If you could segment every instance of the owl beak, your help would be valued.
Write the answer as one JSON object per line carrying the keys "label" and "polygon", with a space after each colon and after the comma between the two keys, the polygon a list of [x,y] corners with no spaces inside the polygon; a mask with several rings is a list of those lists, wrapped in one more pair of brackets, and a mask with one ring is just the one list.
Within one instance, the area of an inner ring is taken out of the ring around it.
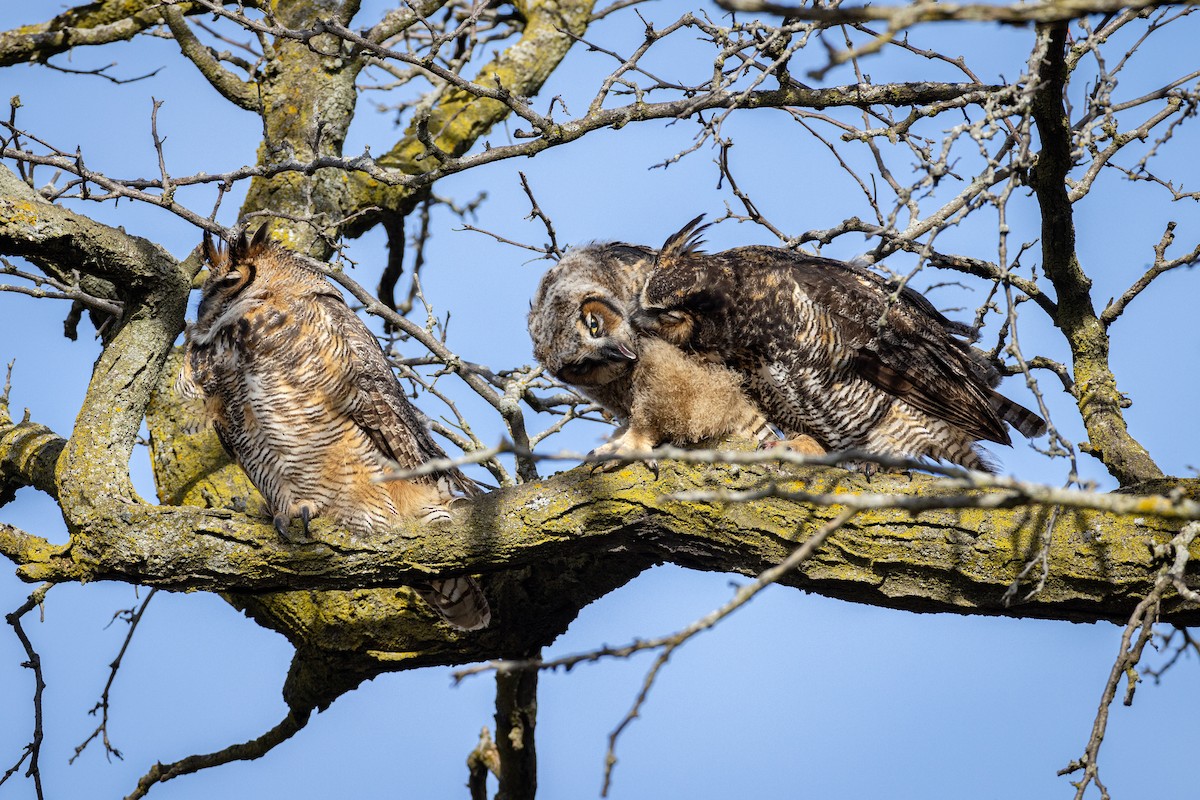
{"label": "owl beak", "polygon": [[604,351],[604,355],[609,358],[615,360],[619,357],[633,361],[637,360],[637,355],[628,347],[624,343],[618,342],[614,342],[605,346]]}

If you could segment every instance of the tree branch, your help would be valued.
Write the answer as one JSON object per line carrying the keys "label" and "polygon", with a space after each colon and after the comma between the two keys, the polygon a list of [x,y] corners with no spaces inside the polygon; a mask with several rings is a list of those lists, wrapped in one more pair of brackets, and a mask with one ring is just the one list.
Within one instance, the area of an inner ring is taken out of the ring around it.
{"label": "tree branch", "polygon": [[[664,560],[695,569],[756,574],[791,552],[788,545],[844,507],[861,511],[843,531],[837,552],[826,553],[781,582],[838,597],[898,608],[1070,619],[1116,619],[1128,614],[1127,598],[1145,594],[1153,584],[1151,548],[1170,539],[1175,526],[1164,518],[1200,519],[1200,503],[1182,498],[1100,495],[1047,488],[1043,501],[1006,488],[965,491],[959,482],[923,475],[877,477],[871,482],[844,470],[693,465],[670,461],[658,481],[646,486],[642,466],[594,476],[586,467],[488,495],[454,518],[453,535],[411,524],[363,541],[318,520],[313,523],[314,542],[293,546],[280,539],[268,522],[225,510],[126,504],[118,520],[98,520],[74,536],[70,549],[20,565],[25,580],[117,580],[176,590],[202,589],[245,592],[400,585],[435,575],[505,572],[563,558],[621,552],[621,559],[638,572]],[[1005,609],[1000,599],[1041,537],[1046,507],[1074,500],[1112,510],[1077,509],[1054,528],[1047,588],[1027,604]],[[1178,604],[1164,612],[1164,619],[1197,617],[1197,611]],[[514,640],[507,649],[528,649],[538,643]],[[705,500],[697,492],[720,491]]]}
{"label": "tree branch", "polygon": [[162,277],[162,270],[177,263],[164,249],[148,240],[128,234],[46,201],[5,166],[0,165],[0,255],[22,256],[59,280],[70,281],[75,270],[108,283],[105,288],[82,286],[89,294],[112,300],[127,292],[143,291],[154,286]]}
{"label": "tree branch", "polygon": [[208,82],[226,99],[245,110],[261,112],[262,106],[256,84],[242,80],[224,68],[205,45],[199,41],[187,23],[179,6],[170,4],[161,6],[162,16],[179,46],[181,53],[193,63]]}
{"label": "tree branch", "polygon": [[0,67],[26,62],[44,62],[50,57],[75,47],[104,44],[131,39],[138,33],[160,23],[161,0],[102,0],[73,8],[44,23],[26,26],[0,33]]}
{"label": "tree branch", "polygon": [[1173,5],[1189,5],[1192,1],[1168,2],[1161,0],[1045,0],[1041,2],[1023,2],[1012,4],[967,4],[920,1],[894,6],[791,6],[765,0],[717,0],[718,5],[730,11],[773,14],[799,20],[815,21],[825,26],[882,21],[888,22],[894,31],[925,22],[956,21],[980,21],[1019,25],[1034,23],[1059,23],[1096,14],[1110,14],[1130,9],[1134,10]]}
{"label": "tree branch", "polygon": [[407,3],[386,13],[382,19],[366,33],[365,38],[374,43],[383,45],[389,38],[396,36],[435,12],[446,4],[447,0],[415,0],[415,2]]}
{"label": "tree branch", "polygon": [[1029,180],[1035,191],[1041,212],[1043,269],[1055,287],[1058,305],[1054,323],[1062,330],[1071,347],[1079,408],[1091,441],[1080,448],[1098,458],[1122,485],[1158,478],[1164,475],[1145,450],[1129,433],[1121,411],[1122,398],[1109,364],[1109,335],[1095,312],[1090,291],[1091,281],[1079,263],[1075,247],[1073,209],[1065,181],[1074,164],[1072,134],[1063,101],[1067,75],[1065,59],[1067,28],[1065,23],[1039,28],[1038,43],[1031,66],[1036,79],[1030,108],[1043,146]]}
{"label": "tree branch", "polygon": [[292,737],[307,724],[308,715],[289,712],[280,723],[259,737],[244,743],[236,744],[212,753],[192,756],[167,764],[157,763],[139,780],[135,790],[128,795],[125,800],[137,800],[145,796],[153,786],[183,775],[237,761],[253,760],[265,755],[278,745]]}
{"label": "tree branch", "polygon": [[499,788],[495,800],[526,800],[535,796],[537,784],[537,764],[535,738],[539,669],[531,668],[496,673],[496,749],[499,761]]}

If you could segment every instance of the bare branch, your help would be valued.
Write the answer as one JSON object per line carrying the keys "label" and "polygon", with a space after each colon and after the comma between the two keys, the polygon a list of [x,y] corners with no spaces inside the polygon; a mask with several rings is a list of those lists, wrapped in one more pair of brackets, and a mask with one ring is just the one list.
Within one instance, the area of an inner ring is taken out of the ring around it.
{"label": "bare branch", "polygon": [[[837,531],[858,512],[847,509],[813,533],[806,541],[779,564],[759,574],[753,582],[739,588],[732,599],[723,606],[672,635],[659,639],[661,650],[644,679],[642,688],[629,711],[609,736],[601,796],[606,798],[611,785],[612,771],[617,762],[615,752],[617,741],[622,733],[639,714],[658,674],[675,650],[700,633],[710,629],[747,603],[764,589],[811,558],[830,536]],[[636,643],[635,648],[646,649],[643,643]]]}
{"label": "bare branch", "polygon": [[1112,324],[1124,311],[1130,302],[1149,286],[1151,282],[1164,273],[1182,267],[1193,267],[1200,259],[1200,244],[1190,252],[1174,259],[1166,259],[1166,250],[1174,242],[1174,233],[1177,223],[1173,221],[1168,223],[1160,242],[1154,247],[1155,259],[1153,265],[1128,289],[1120,297],[1109,303],[1101,314],[1100,319],[1106,327]]}
{"label": "bare branch", "polygon": [[47,22],[0,33],[0,67],[25,62],[44,61],[52,56],[74,48],[99,45],[131,39],[138,33],[156,25],[160,20],[161,0],[100,0],[100,1],[69,10]]}
{"label": "bare branch", "polygon": [[1138,604],[1130,616],[1123,632],[1119,651],[1104,688],[1091,734],[1082,757],[1058,772],[1061,776],[1083,770],[1084,776],[1072,785],[1076,786],[1075,800],[1083,800],[1089,784],[1095,783],[1105,799],[1109,792],[1100,780],[1098,770],[1099,751],[1105,735],[1110,707],[1123,676],[1128,680],[1125,704],[1130,706],[1138,678],[1136,668],[1141,659],[1142,651],[1153,635],[1153,624],[1158,619],[1161,606],[1166,593],[1182,575],[1189,559],[1189,548],[1200,532],[1200,524],[1190,523],[1169,543],[1159,548],[1157,555],[1167,560],[1160,569],[1154,587]]}
{"label": "bare branch", "polygon": [[226,99],[245,110],[261,112],[261,101],[256,84],[242,80],[222,67],[215,55],[197,38],[186,21],[179,5],[167,3],[161,6],[162,16],[179,46],[181,53],[193,63],[208,82]]}
{"label": "bare branch", "polygon": [[[87,308],[116,317],[121,316],[122,304],[86,292],[79,286],[79,274],[75,271],[75,279],[71,284],[49,276],[39,275],[22,270],[0,256],[0,274],[10,275],[31,282],[34,286],[12,285],[0,285],[0,291],[24,294],[31,297],[49,299],[65,299],[80,303]],[[53,291],[41,288],[43,285],[52,287]]]}
{"label": "bare branch", "polygon": [[530,201],[531,207],[530,213],[525,219],[539,219],[545,227],[550,242],[542,249],[546,254],[558,258],[562,258],[563,252],[558,243],[553,224],[549,217],[542,211],[535,198],[524,172],[518,172],[522,187]]}
{"label": "bare branch", "polygon": [[1039,29],[1039,47],[1034,53],[1032,66],[1036,79],[1031,109],[1042,144],[1036,167],[1029,176],[1043,215],[1041,236],[1043,269],[1055,287],[1058,301],[1056,324],[1062,329],[1072,349],[1076,384],[1080,391],[1078,402],[1090,439],[1084,450],[1099,459],[1122,485],[1163,476],[1147,452],[1129,433],[1120,409],[1121,399],[1109,362],[1109,338],[1094,310],[1090,292],[1091,280],[1083,270],[1076,253],[1073,211],[1065,180],[1073,165],[1071,133],[1063,104],[1064,90],[1067,74],[1064,58],[1067,34],[1065,23]]}
{"label": "bare branch", "polygon": [[110,701],[110,692],[125,654],[132,640],[137,627],[149,603],[158,590],[152,588],[140,606],[125,610],[114,615],[114,621],[117,617],[124,616],[129,627],[117,655],[110,665],[110,672],[98,702],[88,713],[94,717],[100,711],[100,722],[94,731],[77,747],[67,763],[72,764],[95,738],[100,736],[105,749],[106,759],[111,755],[119,759],[124,757],[110,742],[108,728]]}
{"label": "bare branch", "polygon": [[43,721],[43,693],[46,687],[40,658],[23,628],[20,619],[35,607],[40,607],[52,584],[44,584],[31,593],[23,604],[14,611],[6,615],[5,619],[14,630],[24,649],[27,657],[22,666],[32,670],[35,678],[35,686],[33,698],[34,724],[31,741],[24,749],[18,762],[0,777],[0,785],[7,781],[28,761],[24,776],[33,779],[37,800],[44,800],[39,761],[44,734]]}
{"label": "bare branch", "polygon": [[1177,3],[1160,0],[1048,0],[1010,4],[967,4],[932,2],[920,2],[899,6],[788,6],[765,0],[718,0],[718,4],[730,11],[773,14],[795,19],[815,21],[825,26],[880,21],[888,22],[891,31],[898,31],[920,23],[946,21],[980,21],[1019,25],[1034,23],[1059,23],[1095,14],[1110,14],[1127,10],[1138,10],[1169,5],[1186,4],[1189,0]]}
{"label": "bare branch", "polygon": [[260,758],[304,728],[308,720],[308,715],[289,712],[280,723],[262,735],[245,743],[235,744],[216,752],[202,755],[195,755],[167,764],[157,763],[139,780],[136,787],[124,800],[138,800],[143,797],[156,785],[180,776],[197,772],[201,770],[234,762]]}

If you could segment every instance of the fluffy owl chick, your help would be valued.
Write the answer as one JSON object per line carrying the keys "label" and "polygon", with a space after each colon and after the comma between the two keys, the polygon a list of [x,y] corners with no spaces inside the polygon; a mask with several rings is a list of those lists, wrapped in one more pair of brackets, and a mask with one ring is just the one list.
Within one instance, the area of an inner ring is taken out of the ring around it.
{"label": "fluffy owl chick", "polygon": [[[307,537],[309,519],[324,515],[360,536],[386,529],[403,516],[429,521],[450,519],[446,509],[456,490],[472,494],[474,485],[457,470],[409,480],[379,481],[396,465],[405,470],[445,456],[402,391],[375,337],[328,281],[283,247],[268,241],[264,225],[249,242],[243,233],[227,250],[215,247],[206,235],[203,250],[211,271],[204,285],[196,323],[189,328],[179,387],[185,396],[203,397],[206,418],[212,423],[221,442],[266,500],[278,531],[286,537],[292,519],[299,517]],[[437,581],[415,588],[450,624],[469,631],[487,626],[491,615],[479,585],[470,576]]]}
{"label": "fluffy owl chick", "polygon": [[595,451],[599,454],[623,455],[652,448],[664,442],[690,445],[731,435],[760,436],[768,432],[762,415],[745,396],[740,375],[725,367],[685,353],[675,346],[644,334],[631,324],[637,298],[655,261],[654,249],[622,243],[602,243],[572,249],[542,277],[527,320],[536,358],[557,378],[575,387],[624,423],[613,438]]}
{"label": "fluffy owl chick", "polygon": [[876,273],[850,264],[773,247],[749,246],[709,255],[699,250],[700,216],[667,240],[641,293],[637,324],[684,349],[721,360],[744,377],[749,395],[772,422],[792,433],[810,436],[828,451],[857,450],[884,456],[938,459],[989,472],[994,469],[975,442],[984,440],[1011,445],[1006,422],[1030,438],[1046,431],[1042,418],[992,390],[998,373],[958,337],[971,329],[946,319],[921,295],[908,288],[898,292]]}

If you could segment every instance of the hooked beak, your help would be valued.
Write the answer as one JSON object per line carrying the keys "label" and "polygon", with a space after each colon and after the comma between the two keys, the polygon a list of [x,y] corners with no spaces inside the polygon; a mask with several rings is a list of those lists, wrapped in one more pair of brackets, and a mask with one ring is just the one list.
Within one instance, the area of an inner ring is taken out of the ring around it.
{"label": "hooked beak", "polygon": [[613,342],[605,346],[602,352],[608,358],[615,360],[619,357],[633,361],[637,360],[637,354],[623,343],[619,342]]}

